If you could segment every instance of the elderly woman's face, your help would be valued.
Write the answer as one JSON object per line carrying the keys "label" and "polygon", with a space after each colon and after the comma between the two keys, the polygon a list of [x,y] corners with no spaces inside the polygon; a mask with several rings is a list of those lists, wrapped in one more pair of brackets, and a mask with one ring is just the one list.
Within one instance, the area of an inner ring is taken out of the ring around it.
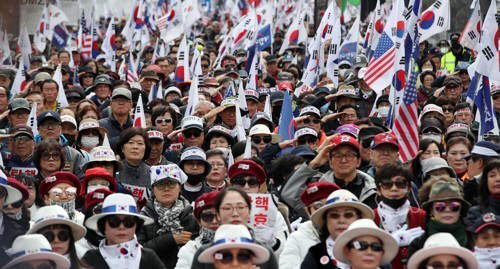
{"label": "elderly woman's face", "polygon": [[47,205],[51,205],[50,201],[59,202],[65,202],[73,200],[76,198],[77,190],[77,188],[67,183],[58,183],[51,188],[45,196],[45,201]]}
{"label": "elderly woman's face", "polygon": [[227,171],[227,170],[224,159],[220,156],[211,156],[207,158],[207,162],[211,165],[211,169],[209,173],[206,177],[206,179],[211,181],[220,182],[226,177]]}
{"label": "elderly woman's face", "polygon": [[139,162],[144,158],[146,147],[146,145],[143,137],[139,135],[135,135],[127,142],[122,146],[122,150],[126,160],[128,161],[135,162]]}
{"label": "elderly woman's face", "polygon": [[376,237],[372,236],[361,236],[352,240],[351,242],[358,242],[361,246],[369,244],[369,247],[363,250],[352,247],[344,247],[344,255],[349,262],[352,268],[374,269],[379,267],[382,258],[384,254],[383,246],[382,244],[382,249],[376,248],[376,250],[373,249],[374,244],[381,244],[381,240]]}
{"label": "elderly woman's face", "polygon": [[330,237],[334,240],[344,231],[348,228],[350,224],[359,218],[357,211],[351,207],[347,207],[341,206],[343,207],[336,207],[329,210],[325,213],[326,219],[325,225],[327,225],[328,232],[330,233]]}
{"label": "elderly woman's face", "polygon": [[469,154],[470,154],[470,152],[468,148],[465,144],[461,143],[460,144],[456,144],[450,148],[447,154],[447,161],[449,166],[453,168],[453,169],[457,174],[465,172],[467,169],[467,162],[462,158],[465,156]]}
{"label": "elderly woman's face", "polygon": [[156,183],[153,188],[153,192],[156,200],[161,204],[166,207],[170,208],[175,202],[179,196],[180,190],[180,185],[178,182],[169,180],[163,180],[163,181]]}
{"label": "elderly woman's face", "polygon": [[217,256],[222,259],[215,259],[215,268],[220,269],[247,269],[254,268],[252,260],[252,254],[249,250],[237,248],[233,248],[229,249],[225,249],[217,252]]}
{"label": "elderly woman's face", "polygon": [[210,141],[209,147],[211,148],[209,149],[222,148],[229,148],[229,144],[226,138],[222,136],[214,136]]}
{"label": "elderly woman's face", "polygon": [[462,208],[462,203],[458,200],[447,200],[443,201],[439,201],[433,202],[431,212],[431,216],[435,218],[436,221],[445,224],[454,224],[459,220],[461,208]]}
{"label": "elderly woman's face", "polygon": [[442,254],[441,255],[437,255],[430,258],[427,262],[427,267],[432,266],[432,268],[457,268],[463,265],[458,257],[454,255]]}

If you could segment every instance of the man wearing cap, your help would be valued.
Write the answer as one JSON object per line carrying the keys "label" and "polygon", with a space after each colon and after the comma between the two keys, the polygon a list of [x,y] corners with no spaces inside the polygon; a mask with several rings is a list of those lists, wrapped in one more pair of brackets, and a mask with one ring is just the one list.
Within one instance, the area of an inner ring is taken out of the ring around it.
{"label": "man wearing cap", "polygon": [[11,77],[8,70],[4,69],[3,69],[1,70],[0,71],[0,87],[3,87],[7,89],[11,89],[10,88],[12,82]]}
{"label": "man wearing cap", "polygon": [[57,110],[58,106],[57,100],[58,92],[58,86],[57,82],[51,79],[49,79],[42,82],[41,87],[41,92],[44,99],[44,102],[45,110]]}
{"label": "man wearing cap", "polygon": [[[443,94],[450,99],[453,103],[458,104],[456,103],[466,102],[465,97],[461,95],[463,92],[463,87],[461,79],[455,75],[446,75],[446,76],[443,82],[443,87],[436,90],[432,96],[428,99],[427,104],[434,104],[438,97]],[[438,77],[433,84],[440,80]]]}
{"label": "man wearing cap", "polygon": [[[333,138],[331,143],[319,151],[318,155],[308,164],[304,163],[297,169],[284,186],[282,192],[282,197],[286,203],[298,212],[303,212],[299,198],[305,189],[306,183],[311,177],[320,176],[320,181],[332,182],[342,188],[348,190],[358,197],[360,201],[372,208],[376,208],[377,204],[375,200],[376,194],[376,190],[375,181],[373,177],[357,169],[361,161],[358,141],[350,135],[338,135]],[[319,172],[319,168],[324,166],[327,162],[332,169],[323,174]]]}
{"label": "man wearing cap", "polygon": [[[78,133],[76,121],[74,117],[69,115],[65,115],[61,116],[61,132],[67,140],[70,147],[73,147],[75,142],[76,137]],[[88,159],[88,156],[84,156],[87,157],[84,159]]]}
{"label": "man wearing cap", "polygon": [[0,130],[0,133],[9,133],[9,130],[13,127],[20,124],[26,124],[31,110],[29,104],[27,100],[23,98],[14,98],[9,102],[8,106],[9,112],[7,116],[8,121],[8,125],[4,129]]}
{"label": "man wearing cap", "polygon": [[10,130],[11,136],[7,144],[8,148],[11,153],[10,158],[4,160],[5,167],[7,171],[9,171],[10,176],[14,177],[20,174],[25,174],[36,175],[38,171],[37,170],[33,161],[33,155],[35,147],[34,136],[31,127],[23,124],[21,125],[17,125]]}
{"label": "man wearing cap", "polygon": [[[280,268],[300,268],[300,265],[307,254],[310,247],[320,243],[318,227],[317,229],[310,219],[308,221],[301,223],[296,231],[291,233],[286,242],[283,250],[280,256],[279,263]],[[341,188],[331,182],[316,182],[308,185],[300,197],[305,211],[309,217],[318,209],[325,204],[327,197],[333,192]]]}
{"label": "man wearing cap", "polygon": [[371,144],[373,140],[373,139],[377,134],[382,133],[384,132],[382,128],[375,126],[367,126],[369,127],[365,127],[361,128],[358,134],[358,139],[360,147],[360,153],[362,161],[359,167],[360,170],[364,170],[363,169],[371,164]]}
{"label": "man wearing cap", "polygon": [[119,137],[121,132],[128,128],[132,127],[133,124],[130,116],[130,112],[132,108],[132,94],[130,90],[125,88],[116,88],[113,92],[110,105],[111,109],[111,114],[108,118],[100,119],[99,121],[99,125],[104,128],[108,131],[110,145],[113,149],[118,142]]}
{"label": "man wearing cap", "polygon": [[479,263],[479,268],[497,268],[498,264],[500,264],[500,215],[496,215],[493,213],[487,213],[480,216],[475,222],[472,228],[474,233],[475,247],[474,254]]}
{"label": "man wearing cap", "polygon": [[207,162],[205,152],[201,148],[193,146],[194,147],[188,147],[183,150],[180,159],[179,166],[184,172],[187,176],[187,180],[181,187],[181,191],[183,196],[191,203],[197,199],[202,194],[210,192],[211,188],[204,184],[205,178],[211,170],[211,165]]}
{"label": "man wearing cap", "polygon": [[92,67],[88,66],[83,66],[85,67],[78,68],[78,78],[81,83],[81,86],[85,89],[86,89],[93,86],[94,84],[94,80],[96,76],[94,71]]}
{"label": "man wearing cap", "polygon": [[379,169],[384,165],[390,163],[397,163],[399,159],[399,144],[397,139],[395,135],[391,132],[387,132],[381,133],[375,136],[371,145],[371,158],[373,165],[369,166],[369,167],[365,172],[371,176],[374,177],[378,168]]}
{"label": "man wearing cap", "polygon": [[50,139],[54,140],[59,141],[66,156],[65,159],[67,161],[63,170],[71,172],[80,178],[84,176],[81,167],[84,162],[84,158],[76,149],[72,148],[68,145],[68,140],[62,134],[61,119],[59,115],[56,111],[46,110],[40,114],[37,121],[39,134],[35,136],[35,141],[37,145],[44,139]]}
{"label": "man wearing cap", "polygon": [[[338,112],[339,109],[344,106],[349,104],[354,106],[359,99],[358,94],[356,90],[353,86],[349,85],[341,85],[336,93],[332,94],[322,97],[316,99],[312,104],[314,106],[318,108],[322,107],[333,101],[335,102],[335,108],[334,112]],[[334,130],[341,125],[338,119],[343,115],[339,113],[334,113],[325,116],[321,119],[324,123],[324,127],[325,132],[328,132]]]}
{"label": "man wearing cap", "polygon": [[[364,73],[366,68],[360,72],[361,74],[358,73],[358,77],[360,78],[359,83],[359,89],[360,87],[358,94],[359,101],[355,102],[358,108],[358,112],[361,116],[362,118],[364,117],[368,117],[376,100],[377,100],[377,94],[364,80]],[[360,57],[362,56],[356,56],[356,58]],[[366,63],[366,58],[364,60]]]}
{"label": "man wearing cap", "polygon": [[169,163],[166,159],[162,154],[164,146],[164,138],[163,134],[158,127],[150,127],[147,129],[147,133],[151,146],[151,151],[148,160],[144,161],[147,162],[145,163],[151,166],[156,165],[165,165]]}
{"label": "man wearing cap", "polygon": [[257,111],[258,104],[259,100],[259,95],[257,91],[252,89],[248,89],[244,91],[245,93],[246,103],[248,110],[248,114],[249,118],[252,118],[255,114]]}
{"label": "man wearing cap", "polygon": [[461,61],[465,62],[469,62],[472,58],[470,51],[462,46],[459,41],[460,35],[459,33],[454,33],[450,36],[451,46],[451,50],[447,52],[442,56],[441,61],[441,66],[447,69],[449,73],[453,72],[455,70],[455,66]]}
{"label": "man wearing cap", "polygon": [[488,141],[478,141],[474,146],[472,150],[470,155],[465,156],[464,158],[467,162],[467,173],[469,177],[469,180],[464,181],[464,198],[472,204],[476,204],[478,200],[479,193],[478,192],[480,180],[481,180],[485,166],[490,162],[494,160],[498,160],[500,157],[500,146],[492,142]]}
{"label": "man wearing cap", "polygon": [[281,71],[278,67],[277,62],[278,61],[277,57],[273,55],[270,55],[265,58],[266,62],[266,65],[267,77],[270,77],[277,81],[278,77],[278,73],[282,72]]}
{"label": "man wearing cap", "polygon": [[419,132],[419,136],[420,140],[425,139],[430,139],[438,143],[439,144],[441,144],[442,140],[443,140],[444,128],[441,121],[435,118],[427,118],[422,120],[420,125]]}
{"label": "man wearing cap", "polygon": [[88,89],[89,90],[94,92],[95,94],[89,99],[91,100],[95,103],[97,107],[99,107],[101,111],[105,107],[101,107],[109,98],[113,89],[113,87],[110,79],[108,75],[103,74],[96,77],[93,86]]}
{"label": "man wearing cap", "polygon": [[149,95],[150,90],[151,92],[152,86],[153,84],[157,84],[159,87],[158,82],[159,84],[159,78],[155,71],[153,70],[143,70],[141,73],[140,81],[139,82],[143,91],[147,94]]}
{"label": "man wearing cap", "polygon": [[299,117],[295,119],[297,124],[297,129],[304,127],[309,127],[315,130],[318,135],[318,139],[317,141],[318,147],[326,138],[326,133],[322,130],[321,119],[321,115],[319,109],[313,106],[307,106],[302,108],[300,112]]}
{"label": "man wearing cap", "polygon": [[[184,139],[183,144],[183,148],[191,147],[195,147],[202,148],[204,142],[204,138],[205,138],[203,121],[201,118],[194,116],[185,116],[181,122],[182,135]],[[180,161],[180,157],[182,149],[181,150],[169,149],[164,154],[166,160],[178,164]]]}

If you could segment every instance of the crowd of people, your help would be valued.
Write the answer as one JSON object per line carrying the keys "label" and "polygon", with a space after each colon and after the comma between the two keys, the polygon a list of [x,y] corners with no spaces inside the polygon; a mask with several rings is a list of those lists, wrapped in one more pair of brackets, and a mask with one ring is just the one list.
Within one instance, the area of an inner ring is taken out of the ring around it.
{"label": "crowd of people", "polygon": [[[168,45],[168,54],[157,56],[153,45],[136,53],[117,25],[116,50],[119,55],[133,54],[140,62],[139,81],[131,81],[114,71],[104,57],[86,58],[79,49],[58,50],[53,46],[41,52],[33,48],[26,84],[20,93],[10,94],[17,68],[0,69],[0,150],[3,162],[0,179],[0,268],[10,269],[149,268],[188,269],[214,268],[309,269],[321,268],[358,269],[392,268],[397,269],[500,269],[500,135],[492,133],[481,135],[475,117],[478,107],[466,101],[466,93],[471,81],[467,68],[475,61],[475,53],[461,45],[457,32],[435,44],[425,41],[420,44],[417,88],[419,145],[417,157],[403,164],[400,157],[401,142],[389,125],[390,89],[372,89],[363,78],[370,60],[363,54],[338,64],[340,86],[336,87],[326,73],[319,75],[317,86],[295,97],[294,89],[300,86],[306,58],[306,43],[296,44],[279,54],[285,31],[275,31],[273,45],[260,53],[264,68],[258,70],[257,88],[252,89],[245,66],[249,58],[246,49],[221,57],[220,67],[214,65],[222,42],[221,18],[206,23],[191,42],[190,58],[200,52],[203,77],[198,86],[198,101],[190,114],[186,113],[192,80],[176,81],[177,55],[182,37]],[[59,65],[68,107],[60,107],[58,100],[59,82],[51,78]],[[490,88],[496,120],[500,122],[500,87]],[[138,127],[133,115],[140,99],[143,103],[146,128]],[[295,118],[283,125],[282,109],[290,98]],[[293,126],[295,131],[293,138],[284,139],[279,135],[281,126]],[[239,119],[242,115],[249,120],[243,139],[239,137]],[[265,220],[256,223],[262,208],[264,198],[268,215]],[[237,95],[234,85],[244,85],[244,97]],[[163,96],[147,100],[161,86]],[[127,57],[118,57],[117,69]],[[29,120],[34,108],[36,121]]]}

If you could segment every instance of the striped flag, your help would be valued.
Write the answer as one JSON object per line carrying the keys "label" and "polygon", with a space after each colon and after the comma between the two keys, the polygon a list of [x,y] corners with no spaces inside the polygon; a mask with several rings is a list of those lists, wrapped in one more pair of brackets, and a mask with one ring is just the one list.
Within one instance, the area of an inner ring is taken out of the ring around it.
{"label": "striped flag", "polygon": [[127,82],[131,83],[132,82],[136,82],[139,80],[136,69],[133,59],[133,54],[131,53],[129,53],[129,59],[128,61],[126,74],[127,78]]}

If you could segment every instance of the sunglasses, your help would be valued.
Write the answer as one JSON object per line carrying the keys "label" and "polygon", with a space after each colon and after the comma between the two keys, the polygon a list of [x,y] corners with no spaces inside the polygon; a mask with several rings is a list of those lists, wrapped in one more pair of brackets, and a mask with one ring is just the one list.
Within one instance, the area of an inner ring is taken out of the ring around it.
{"label": "sunglasses", "polygon": [[316,137],[308,136],[306,137],[302,136],[304,137],[300,137],[298,138],[298,142],[299,144],[312,143],[316,143],[317,139]]}
{"label": "sunglasses", "polygon": [[123,222],[124,227],[127,228],[133,228],[136,224],[137,222],[136,217],[131,216],[127,216],[123,219],[121,219],[118,217],[114,216],[107,219],[108,225],[112,228],[118,228]]}
{"label": "sunglasses", "polygon": [[202,212],[200,215],[200,219],[205,222],[208,223],[214,222],[212,221],[218,217],[215,216],[217,215],[212,212]]}
{"label": "sunglasses", "polygon": [[406,189],[408,186],[408,181],[404,179],[399,179],[395,181],[393,181],[389,179],[383,179],[379,184],[379,186],[385,190],[390,190],[395,184],[398,189]]}
{"label": "sunglasses", "polygon": [[60,199],[63,197],[63,193],[69,198],[71,199],[75,197],[76,196],[77,188],[73,187],[69,187],[63,190],[60,188],[54,188],[49,191],[49,193],[51,196],[55,198]]}
{"label": "sunglasses", "polygon": [[56,267],[51,263],[47,263],[41,264],[34,266],[30,264],[26,263],[22,263],[24,264],[20,264],[15,267],[17,269],[52,269]]}
{"label": "sunglasses", "polygon": [[443,112],[453,112],[453,106],[443,106],[442,108]]}
{"label": "sunglasses", "polygon": [[426,268],[429,269],[461,269],[463,268],[461,263],[452,261],[445,265],[441,262],[437,261],[431,264],[428,264]]}
{"label": "sunglasses", "polygon": [[375,242],[373,243],[369,243],[365,241],[356,241],[348,243],[347,247],[349,248],[353,248],[357,250],[362,251],[366,250],[371,247],[372,251],[379,252],[383,251],[383,245],[380,243]]}
{"label": "sunglasses", "polygon": [[467,75],[468,74],[467,70],[461,70],[457,73],[460,75]]}
{"label": "sunglasses", "polygon": [[444,202],[434,202],[434,209],[438,212],[442,212],[447,208],[448,208],[453,212],[458,212],[461,208],[461,203],[456,201],[455,201],[448,204]]}
{"label": "sunglasses", "polygon": [[247,183],[249,187],[252,188],[258,187],[260,182],[255,178],[251,178],[253,179],[246,180],[243,178],[236,178],[238,179],[234,179],[230,182],[232,182],[232,185],[236,185],[244,188]]}
{"label": "sunglasses", "polygon": [[208,64],[204,64],[203,63],[202,68],[209,68],[210,65]]}
{"label": "sunglasses", "polygon": [[3,208],[8,208],[9,206],[13,208],[19,208],[25,203],[22,201],[23,200],[19,201],[6,205],[3,206]]}
{"label": "sunglasses", "polygon": [[357,213],[353,211],[348,211],[344,212],[342,214],[337,212],[332,212],[328,214],[328,217],[335,220],[340,218],[341,216],[346,219],[350,219],[358,215],[357,214]]}
{"label": "sunglasses", "polygon": [[53,231],[46,231],[41,234],[51,243],[55,240],[56,236],[60,242],[65,242],[69,240],[70,236],[70,231],[66,229],[62,229],[64,230],[60,230],[56,235]]}
{"label": "sunglasses", "polygon": [[310,120],[312,119],[307,118],[302,121],[306,124],[309,124],[311,121],[315,124],[319,124],[321,120],[319,119],[315,119],[317,118]]}
{"label": "sunglasses", "polygon": [[156,125],[161,125],[163,123],[168,124],[172,122],[172,119],[156,119],[155,121]]}
{"label": "sunglasses", "polygon": [[361,141],[361,146],[364,148],[370,148],[371,146],[371,144],[373,140],[373,138],[368,138]]}
{"label": "sunglasses", "polygon": [[185,131],[187,132],[183,132],[184,137],[186,138],[190,138],[195,137],[197,138],[201,136],[201,131]]}
{"label": "sunglasses", "polygon": [[494,99],[492,100],[496,100],[500,99],[500,95],[498,94],[494,95],[492,98]]}
{"label": "sunglasses", "polygon": [[262,140],[265,144],[266,144],[270,143],[272,140],[272,136],[263,136],[265,137],[258,136],[254,136],[252,137],[251,138],[252,142],[254,142],[256,144],[260,144]]}
{"label": "sunglasses", "polygon": [[166,188],[171,189],[175,188],[176,185],[178,185],[178,183],[174,181],[170,180],[165,180],[165,181],[155,184],[154,187],[155,187],[159,190],[164,190]]}
{"label": "sunglasses", "polygon": [[250,263],[252,259],[252,253],[248,252],[239,251],[235,258],[232,253],[228,251],[223,251],[225,252],[219,252],[214,255],[215,259],[219,261],[223,264],[230,264],[236,258],[239,263],[246,264]]}
{"label": "sunglasses", "polygon": [[56,161],[60,160],[61,159],[61,155],[58,153],[42,153],[41,156],[42,160],[48,161],[48,160],[52,159]]}

